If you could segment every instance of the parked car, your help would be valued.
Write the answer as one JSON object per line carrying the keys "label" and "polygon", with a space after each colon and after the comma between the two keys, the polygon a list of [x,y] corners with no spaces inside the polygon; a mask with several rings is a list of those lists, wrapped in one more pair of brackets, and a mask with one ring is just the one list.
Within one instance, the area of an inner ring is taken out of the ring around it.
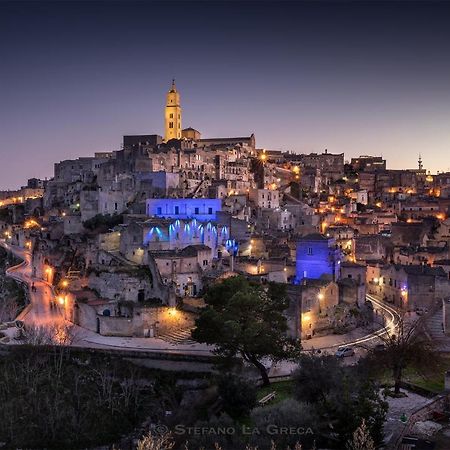
{"label": "parked car", "polygon": [[334,355],[339,358],[354,356],[355,353],[353,348],[351,347],[339,347]]}
{"label": "parked car", "polygon": [[428,309],[426,308],[416,308],[415,310],[416,314],[420,316],[421,315],[426,314],[428,313]]}
{"label": "parked car", "polygon": [[375,353],[379,353],[384,351],[386,348],[386,346],[382,343],[378,343],[380,344],[375,345],[374,349],[373,349]]}

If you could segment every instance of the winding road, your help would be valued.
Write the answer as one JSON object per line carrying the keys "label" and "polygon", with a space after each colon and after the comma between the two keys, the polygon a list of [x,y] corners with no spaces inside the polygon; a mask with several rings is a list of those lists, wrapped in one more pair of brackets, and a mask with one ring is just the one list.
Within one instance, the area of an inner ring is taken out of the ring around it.
{"label": "winding road", "polygon": [[34,281],[35,292],[29,292],[30,304],[17,318],[28,324],[38,326],[55,326],[64,324],[65,321],[62,312],[58,306],[52,308],[50,303],[54,301],[54,295],[49,284],[41,280],[32,278],[31,269],[31,254],[27,251],[10,245],[3,241],[0,241],[0,245],[24,261],[21,263],[6,270],[6,274],[17,281],[26,283],[29,288]]}

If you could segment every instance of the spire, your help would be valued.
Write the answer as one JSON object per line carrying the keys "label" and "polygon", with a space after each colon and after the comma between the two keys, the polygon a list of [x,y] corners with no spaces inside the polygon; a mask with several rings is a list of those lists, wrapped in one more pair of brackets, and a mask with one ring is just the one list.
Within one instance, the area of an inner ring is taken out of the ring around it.
{"label": "spire", "polygon": [[175,78],[172,79],[172,83],[171,87],[170,92],[176,92]]}
{"label": "spire", "polygon": [[422,160],[421,155],[419,152],[419,157],[418,162],[419,170],[422,170],[423,168]]}

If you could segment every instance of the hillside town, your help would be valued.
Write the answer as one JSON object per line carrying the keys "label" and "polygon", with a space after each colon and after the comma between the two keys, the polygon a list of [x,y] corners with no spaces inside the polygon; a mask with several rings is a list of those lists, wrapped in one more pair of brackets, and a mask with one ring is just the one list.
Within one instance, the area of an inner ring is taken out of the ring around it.
{"label": "hillside town", "polygon": [[[180,93],[174,79],[166,95],[164,114],[164,134],[125,135],[117,150],[56,162],[51,179],[31,178],[20,190],[0,192],[0,228],[2,248],[23,263],[6,267],[5,272],[30,288],[19,304],[0,309],[0,343],[6,347],[19,344],[26,328],[68,325],[75,331],[77,348],[116,349],[205,356],[214,354],[214,346],[197,332],[200,317],[217,285],[238,278],[261,288],[282,285],[288,299],[283,314],[286,322],[285,337],[306,351],[349,356],[352,363],[380,346],[380,337],[400,333],[402,321],[423,320],[423,332],[443,353],[450,350],[450,172],[427,172],[425,156],[417,155],[417,168],[389,169],[387,160],[378,155],[364,155],[348,159],[344,153],[334,153],[332,149],[310,154],[259,147],[252,130],[243,130],[243,137],[205,137],[197,128],[181,126],[189,117],[189,104],[182,113]],[[292,374],[294,364],[274,357],[262,368],[263,381]],[[262,363],[248,359],[260,370]],[[391,432],[398,439],[398,429]]]}
{"label": "hillside town", "polygon": [[208,138],[192,127],[183,128],[180,95],[174,81],[167,94],[164,138],[156,134],[124,136],[119,150],[54,163],[54,177],[48,180],[31,179],[21,190],[1,193],[0,229],[5,242],[30,253],[33,276],[50,284],[61,294],[64,315],[73,323],[104,336],[155,337],[181,343],[189,336],[196,310],[202,306],[202,294],[215,280],[239,274],[260,283],[274,282],[287,284],[291,303],[289,313],[289,336],[301,340],[350,331],[372,321],[373,310],[368,306],[367,295],[408,313],[434,312],[443,317],[440,334],[450,336],[450,313],[446,306],[450,296],[450,218],[450,173],[430,174],[419,154],[417,168],[390,170],[381,156],[362,156],[346,161],[344,153],[303,154],[258,148],[255,136]]}

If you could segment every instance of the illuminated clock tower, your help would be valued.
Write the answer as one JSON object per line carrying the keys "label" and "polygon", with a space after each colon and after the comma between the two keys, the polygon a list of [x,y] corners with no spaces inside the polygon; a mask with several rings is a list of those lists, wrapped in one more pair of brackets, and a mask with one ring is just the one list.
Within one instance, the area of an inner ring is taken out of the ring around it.
{"label": "illuminated clock tower", "polygon": [[176,91],[175,80],[172,80],[172,85],[170,89],[167,94],[167,100],[165,110],[165,140],[166,142],[172,139],[181,139],[181,115],[180,94]]}

